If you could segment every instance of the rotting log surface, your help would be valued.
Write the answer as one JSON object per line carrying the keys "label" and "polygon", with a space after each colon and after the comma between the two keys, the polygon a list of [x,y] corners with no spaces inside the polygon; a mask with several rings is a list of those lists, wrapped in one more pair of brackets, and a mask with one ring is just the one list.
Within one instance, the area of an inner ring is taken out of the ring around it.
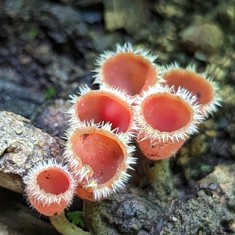
{"label": "rotting log surface", "polygon": [[10,112],[0,112],[0,186],[6,188],[15,192],[22,193],[24,186],[22,182],[22,177],[27,171],[29,169],[39,161],[54,158],[58,161],[61,161],[63,152],[63,147],[64,143],[61,139],[52,137],[48,134],[33,126],[28,119]]}

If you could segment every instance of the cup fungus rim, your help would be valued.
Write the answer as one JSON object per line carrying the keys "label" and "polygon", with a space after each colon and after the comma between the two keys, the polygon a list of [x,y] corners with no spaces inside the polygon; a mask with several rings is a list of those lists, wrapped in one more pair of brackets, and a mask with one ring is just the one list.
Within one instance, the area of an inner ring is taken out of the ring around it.
{"label": "cup fungus rim", "polygon": [[[87,182],[83,188],[88,188],[93,190],[93,196],[96,201],[108,197],[111,193],[115,193],[121,189],[124,188],[126,183],[129,179],[131,174],[127,173],[128,168],[133,170],[132,165],[136,164],[136,158],[132,156],[135,149],[134,145],[130,145],[132,136],[128,133],[119,132],[121,133],[116,133],[114,129],[112,129],[110,123],[102,123],[98,125],[91,121],[92,122],[80,123],[76,123],[76,127],[68,129],[66,134],[68,139],[65,151],[65,156],[68,160],[72,160],[75,158],[79,158],[79,156],[74,156],[74,152],[73,152],[71,144],[69,140],[73,134],[77,131],[86,129],[104,133],[108,134],[109,138],[113,139],[120,145],[122,150],[124,154],[122,163],[117,172],[106,182],[101,184],[97,184],[96,180],[89,176]],[[111,185],[110,186],[105,185]]]}
{"label": "cup fungus rim", "polygon": [[[80,87],[80,88],[77,95],[71,95],[70,97],[70,101],[72,105],[68,111],[70,117],[69,120],[70,126],[76,126],[78,125],[80,129],[80,123],[84,126],[86,126],[93,123],[97,125],[99,127],[106,123],[106,122],[103,121],[95,123],[93,119],[88,121],[84,121],[78,118],[76,113],[76,109],[75,107],[76,103],[80,101],[81,97],[88,96],[90,92],[94,94],[94,95],[99,94],[109,97],[113,100],[117,99],[121,103],[124,105],[121,105],[127,109],[130,115],[130,122],[126,131],[124,132],[131,134],[133,130],[134,128],[135,130],[135,121],[134,123],[135,117],[134,118],[135,112],[133,111],[132,104],[135,100],[124,91],[117,88],[108,87],[103,85],[101,85],[99,90],[92,90],[89,86],[85,85],[84,85]],[[119,129],[117,128],[111,128],[114,129],[116,133]]]}
{"label": "cup fungus rim", "polygon": [[[136,113],[140,114],[136,116],[136,122],[138,135],[136,140],[141,141],[148,138],[152,141],[156,140],[164,142],[167,141],[171,141],[173,142],[188,139],[190,135],[198,132],[198,124],[201,123],[204,118],[200,110],[200,106],[196,101],[196,97],[192,95],[189,91],[183,88],[180,88],[175,91],[174,92],[173,87],[163,86],[159,86],[151,87],[148,90],[144,92],[142,96],[137,99],[137,104],[134,108]],[[142,107],[147,98],[152,97],[159,94],[165,94],[177,97],[181,99],[186,104],[191,107],[192,111],[192,117],[190,122],[184,127],[177,129],[179,130],[169,132],[165,131],[159,131],[151,126],[146,120],[143,114]]]}
{"label": "cup fungus rim", "polygon": [[[31,168],[29,170],[25,176],[23,177],[23,181],[25,185],[25,192],[28,200],[29,196],[31,196],[35,200],[42,203],[44,205],[49,205],[52,203],[56,203],[60,204],[60,203],[63,199],[68,207],[72,202],[75,191],[77,184],[67,166],[57,162],[57,161],[53,159],[49,159],[46,161],[42,161],[38,162]],[[69,182],[69,186],[67,190],[65,192],[58,194],[48,193],[41,189],[37,182],[37,178],[40,173],[47,169],[53,169],[51,168],[56,168],[63,172],[67,177]]]}
{"label": "cup fungus rim", "polygon": [[[158,56],[154,54],[149,50],[147,50],[143,48],[139,48],[135,47],[129,42],[127,42],[122,45],[118,44],[116,44],[116,46],[114,50],[110,50],[106,51],[99,55],[95,62],[96,69],[93,70],[94,74],[93,76],[94,78],[94,82],[92,83],[97,84],[104,85],[108,87],[112,87],[112,86],[105,82],[104,79],[102,68],[106,61],[110,60],[109,59],[119,55],[123,53],[128,53],[133,54],[133,55],[142,57],[146,62],[150,64],[155,72],[155,76],[157,79],[153,83],[151,86],[157,83],[162,83],[162,79],[160,66],[156,63]],[[133,97],[140,95],[143,91],[142,89],[139,94],[134,95]]]}
{"label": "cup fungus rim", "polygon": [[203,114],[204,114],[206,118],[207,116],[217,111],[218,107],[222,106],[221,105],[221,98],[219,94],[218,95],[219,87],[219,86],[212,76],[211,76],[205,71],[201,73],[197,72],[196,65],[192,63],[188,65],[184,68],[182,68],[178,62],[172,62],[171,64],[167,65],[165,65],[162,67],[161,74],[163,82],[163,84],[166,84],[166,80],[164,78],[165,75],[170,72],[175,71],[183,71],[187,72],[192,73],[205,80],[210,84],[212,89],[213,89],[213,99],[209,102],[207,104],[203,104],[202,107]]}

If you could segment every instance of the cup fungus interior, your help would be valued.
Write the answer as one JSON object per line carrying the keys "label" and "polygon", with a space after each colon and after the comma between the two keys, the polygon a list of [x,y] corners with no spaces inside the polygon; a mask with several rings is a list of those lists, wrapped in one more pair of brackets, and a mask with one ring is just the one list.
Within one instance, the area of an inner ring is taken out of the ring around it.
{"label": "cup fungus interior", "polygon": [[93,120],[97,123],[102,122],[111,122],[113,130],[117,127],[118,131],[125,132],[129,129],[132,116],[132,111],[130,107],[125,103],[121,100],[116,97],[112,96],[108,94],[104,94],[95,92],[91,92],[83,96],[81,96],[75,106],[76,114],[78,118],[82,121],[89,121]]}
{"label": "cup fungus interior", "polygon": [[104,79],[110,86],[119,88],[126,91],[129,95],[133,96],[140,93],[144,89],[155,82],[156,76],[156,71],[153,65],[148,61],[141,56],[140,55],[136,55],[132,53],[120,53],[108,59],[104,64],[102,70]]}
{"label": "cup fungus interior", "polygon": [[173,70],[165,74],[164,77],[165,81],[168,86],[174,86],[175,91],[176,90],[180,87],[186,88],[188,91],[197,96],[198,103],[204,105],[210,103],[213,99],[214,94],[214,90],[212,85],[209,81],[205,79],[200,75],[193,72],[179,69],[180,70]]}
{"label": "cup fungus interior", "polygon": [[125,153],[117,140],[115,140],[115,136],[110,137],[108,133],[99,131],[84,131],[80,130],[75,131],[70,140],[71,142],[71,148],[75,155],[79,157],[84,165],[86,164],[90,166],[94,173],[93,177],[96,179],[98,184],[104,184],[113,178],[119,171],[122,165]]}
{"label": "cup fungus interior", "polygon": [[39,173],[37,177],[37,182],[41,190],[42,190],[47,193],[52,193],[50,194],[58,195],[65,192],[69,189],[70,183],[69,179],[66,172],[65,172],[61,169],[55,167],[53,168],[51,167]]}
{"label": "cup fungus interior", "polygon": [[143,104],[142,111],[145,119],[150,126],[155,129],[161,132],[171,132],[176,131],[188,125],[192,117],[192,110],[188,104],[184,101],[175,96],[167,94],[159,94],[152,96],[148,97]]}

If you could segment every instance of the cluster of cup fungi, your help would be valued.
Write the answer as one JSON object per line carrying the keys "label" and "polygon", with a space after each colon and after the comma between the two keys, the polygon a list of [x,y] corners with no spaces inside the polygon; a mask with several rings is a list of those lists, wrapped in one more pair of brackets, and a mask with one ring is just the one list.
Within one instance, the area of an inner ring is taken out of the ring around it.
{"label": "cluster of cup fungi", "polygon": [[98,201],[107,197],[125,187],[130,176],[128,170],[133,168],[137,160],[134,156],[136,144],[145,157],[155,161],[168,158],[174,155],[191,135],[197,132],[199,124],[215,111],[220,102],[217,92],[218,90],[216,83],[205,73],[197,73],[195,67],[191,66],[182,69],[177,63],[166,66],[160,66],[155,62],[157,57],[146,50],[134,48],[131,44],[127,43],[122,46],[117,45],[115,51],[108,51],[100,55],[98,59],[94,82],[99,84],[99,90],[93,90],[86,86],[81,87],[78,95],[71,96],[72,104],[69,112],[70,118],[69,122],[70,127],[67,133],[67,142],[63,157],[59,163],[52,159],[37,164],[30,169],[24,177],[25,190],[29,203],[40,213],[47,216],[51,216],[62,213],[72,202],[74,195],[89,201]]}

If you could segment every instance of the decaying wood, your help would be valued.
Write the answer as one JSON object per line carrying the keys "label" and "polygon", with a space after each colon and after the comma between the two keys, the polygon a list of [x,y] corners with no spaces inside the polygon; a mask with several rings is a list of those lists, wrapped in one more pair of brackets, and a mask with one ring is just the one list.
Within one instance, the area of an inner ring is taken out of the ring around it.
{"label": "decaying wood", "polygon": [[50,158],[54,158],[58,161],[61,161],[63,152],[63,147],[64,143],[61,139],[55,138],[46,133],[39,129],[34,127],[29,120],[19,115],[13,113],[2,111],[0,114],[0,186],[19,193],[23,193],[23,188],[22,177],[27,171],[29,169],[39,161],[46,160]]}

